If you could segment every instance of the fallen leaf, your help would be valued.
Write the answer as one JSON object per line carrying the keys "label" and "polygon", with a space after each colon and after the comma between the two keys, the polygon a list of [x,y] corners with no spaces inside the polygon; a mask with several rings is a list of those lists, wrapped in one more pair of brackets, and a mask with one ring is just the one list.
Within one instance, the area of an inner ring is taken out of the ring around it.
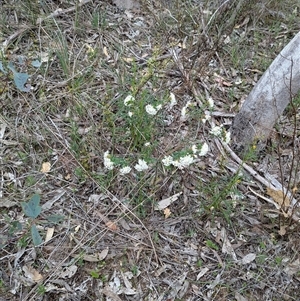
{"label": "fallen leaf", "polygon": [[0,139],[3,139],[4,137],[5,132],[7,125],[5,123],[1,123],[0,126]]}
{"label": "fallen leaf", "polygon": [[135,61],[133,60],[135,59],[128,57],[130,58],[123,58],[124,61],[128,63]]}
{"label": "fallen leaf", "polygon": [[223,253],[231,255],[234,261],[237,261],[237,258],[233,248],[226,234],[226,231],[224,227],[223,227],[220,232],[220,238],[223,242],[222,249],[222,253]]}
{"label": "fallen leaf", "polygon": [[63,269],[63,271],[59,274],[59,278],[70,278],[74,276],[77,271],[78,267],[76,265],[72,265],[70,266],[69,266]]}
{"label": "fallen leaf", "polygon": [[206,274],[209,270],[206,266],[205,268],[202,268],[198,274],[197,277],[197,281]]}
{"label": "fallen leaf", "polygon": [[285,207],[289,207],[290,205],[290,199],[286,196],[282,190],[275,190],[271,188],[267,187],[267,194],[271,197],[272,197],[275,202],[281,206]]}
{"label": "fallen leaf", "polygon": [[287,226],[285,225],[280,225],[280,230],[278,231],[279,235],[284,236],[286,234],[286,230]]}
{"label": "fallen leaf", "polygon": [[157,203],[155,210],[162,210],[166,208],[171,204],[177,200],[182,193],[183,192],[180,192],[168,198],[162,200]]}
{"label": "fallen leaf", "polygon": [[50,162],[45,162],[41,164],[43,165],[42,166],[41,171],[42,173],[46,173],[50,172],[51,166]]}
{"label": "fallen leaf", "polygon": [[244,264],[248,264],[255,260],[256,256],[256,254],[252,253],[250,253],[246,255],[242,258],[241,263]]}
{"label": "fallen leaf", "polygon": [[77,225],[74,230],[74,233],[77,233],[81,227],[81,225]]}
{"label": "fallen leaf", "polygon": [[53,237],[54,231],[54,227],[50,228],[48,228],[47,231],[45,239],[45,242],[48,242]]}
{"label": "fallen leaf", "polygon": [[300,260],[299,258],[293,262],[288,264],[284,269],[284,272],[291,276],[299,272],[300,270]]}
{"label": "fallen leaf", "polygon": [[17,205],[17,202],[11,201],[7,199],[0,199],[0,207],[5,207],[9,208],[14,206]]}
{"label": "fallen leaf", "polygon": [[109,54],[108,53],[107,48],[108,47],[104,46],[103,51],[104,55],[108,58],[110,58]]}
{"label": "fallen leaf", "polygon": [[22,269],[23,269],[24,272],[26,277],[34,281],[34,282],[38,282],[43,279],[43,277],[37,270],[32,267],[28,265],[24,265]]}
{"label": "fallen leaf", "polygon": [[128,9],[139,8],[140,6],[140,5],[137,0],[113,0],[113,3],[119,8],[124,9]]}
{"label": "fallen leaf", "polygon": [[97,262],[101,261],[105,259],[108,253],[109,249],[108,247],[107,247],[99,253],[91,254],[85,254],[81,255],[77,254],[73,254],[72,257],[73,257],[84,260],[84,261],[93,262]]}
{"label": "fallen leaf", "polygon": [[235,295],[236,300],[239,301],[248,301],[248,298],[243,297],[240,293],[236,292]]}
{"label": "fallen leaf", "polygon": [[111,221],[109,221],[105,223],[106,227],[113,231],[119,230],[118,229],[117,225],[113,222]]}
{"label": "fallen leaf", "polygon": [[164,214],[166,219],[171,215],[171,212],[169,208],[165,208],[164,210]]}
{"label": "fallen leaf", "polygon": [[106,227],[113,231],[119,230],[118,229],[118,228],[116,224],[116,223],[113,222],[108,219],[108,218],[98,211],[96,211],[95,214],[96,215],[100,217],[105,223]]}
{"label": "fallen leaf", "polygon": [[109,249],[108,247],[104,249],[98,254],[99,261],[100,260],[104,260],[106,257],[108,253]]}
{"label": "fallen leaf", "polygon": [[56,192],[54,197],[50,200],[49,200],[44,204],[42,205],[42,209],[44,210],[48,210],[52,207],[54,203],[60,199],[66,192],[65,190],[61,188],[61,189],[56,190],[55,192]]}

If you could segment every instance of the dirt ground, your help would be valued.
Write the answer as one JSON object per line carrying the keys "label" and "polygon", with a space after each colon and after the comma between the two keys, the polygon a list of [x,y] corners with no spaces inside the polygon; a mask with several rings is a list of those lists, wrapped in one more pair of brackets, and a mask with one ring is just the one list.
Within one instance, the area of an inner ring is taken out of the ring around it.
{"label": "dirt ground", "polygon": [[[231,151],[228,133],[233,119],[252,88],[275,57],[299,30],[299,1],[236,1],[108,1],[2,0],[0,10],[0,78],[0,300],[101,300],[210,301],[299,300],[300,268],[299,222],[284,209],[282,191],[269,191],[256,175],[270,181],[277,181],[292,192],[295,199],[299,200],[300,173],[299,168],[299,97],[295,95],[293,103],[280,118],[266,148],[259,152],[253,146],[239,162]],[[169,155],[174,159],[169,166],[163,162]],[[298,202],[292,212],[298,210]]]}

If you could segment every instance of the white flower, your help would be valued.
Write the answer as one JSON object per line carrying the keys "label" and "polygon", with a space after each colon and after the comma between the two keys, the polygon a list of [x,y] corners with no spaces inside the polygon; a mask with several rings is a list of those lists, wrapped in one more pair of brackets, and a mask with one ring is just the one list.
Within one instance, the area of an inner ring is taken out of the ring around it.
{"label": "white flower", "polygon": [[157,113],[157,111],[152,105],[148,104],[147,106],[146,104],[145,110],[146,108],[146,112],[150,115],[156,115]]}
{"label": "white flower", "polygon": [[106,151],[104,154],[104,164],[105,168],[109,169],[107,170],[112,170],[114,168],[114,164],[112,160],[111,161],[109,151]]}
{"label": "white flower", "polygon": [[[176,167],[179,167],[180,165],[179,161],[177,160],[173,160],[171,164]],[[181,169],[181,168],[180,167],[180,169]]]}
{"label": "white flower", "polygon": [[165,167],[166,165],[166,167],[171,165],[172,163],[173,165],[173,160],[172,156],[166,156],[166,158],[165,156],[163,160],[162,158],[162,163],[163,163]]}
{"label": "white flower", "polygon": [[185,118],[186,114],[186,109],[188,109],[184,106],[181,110],[181,117],[184,118]]}
{"label": "white flower", "polygon": [[127,166],[124,167],[120,169],[120,174],[123,175],[130,173],[131,169],[131,167]]}
{"label": "white flower", "polygon": [[151,145],[150,142],[147,142],[143,145],[147,147]]}
{"label": "white flower", "polygon": [[177,103],[175,96],[171,91],[170,94],[170,100],[169,109],[172,109]]}
{"label": "white flower", "polygon": [[148,166],[146,161],[142,159],[139,159],[138,162],[139,163],[135,165],[135,169],[138,171],[143,171],[148,169]]}
{"label": "white flower", "polygon": [[186,155],[188,156],[182,157],[180,158],[179,162],[182,167],[182,168],[187,167],[194,162],[194,158],[190,155]]}
{"label": "white flower", "polygon": [[129,106],[133,103],[135,99],[132,95],[128,95],[124,100],[124,104],[125,106]]}
{"label": "white flower", "polygon": [[223,141],[225,144],[229,144],[231,137],[231,133],[230,132],[226,132],[224,139],[223,137]]}
{"label": "white flower", "polygon": [[204,156],[208,153],[209,149],[209,148],[207,143],[204,143],[201,148],[200,153],[199,151],[199,156]]}
{"label": "white flower", "polygon": [[132,117],[133,116],[133,112],[129,111],[128,114],[129,117]]}
{"label": "white flower", "polygon": [[193,145],[192,148],[193,153],[196,154],[198,151],[197,146],[195,145]]}
{"label": "white flower", "polygon": [[157,113],[162,107],[162,105],[161,104],[156,107],[151,106],[153,105],[147,104],[145,108],[147,113],[150,115],[154,115],[153,116],[157,114]]}
{"label": "white flower", "polygon": [[187,167],[194,162],[194,158],[190,155],[185,155],[187,156],[182,157],[178,160],[173,161],[172,163],[175,167],[179,167],[177,168],[182,169]]}
{"label": "white flower", "polygon": [[222,133],[222,126],[216,126],[212,128],[210,132],[212,134],[215,136],[220,136]]}
{"label": "white flower", "polygon": [[209,107],[212,108],[214,107],[214,101],[210,96],[207,101],[208,101]]}
{"label": "white flower", "polygon": [[190,103],[192,102],[188,101],[185,106],[181,109],[181,119],[184,120],[186,116],[187,110],[187,108],[192,104]]}
{"label": "white flower", "polygon": [[211,119],[211,117],[210,112],[206,111],[205,111],[205,115],[203,119],[202,118],[202,123],[205,124],[206,122],[207,121]]}

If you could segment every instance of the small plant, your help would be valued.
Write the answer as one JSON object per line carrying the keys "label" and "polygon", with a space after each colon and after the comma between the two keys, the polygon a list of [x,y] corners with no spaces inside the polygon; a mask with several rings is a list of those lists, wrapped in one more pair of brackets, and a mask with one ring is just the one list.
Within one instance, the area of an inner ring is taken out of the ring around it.
{"label": "small plant", "polygon": [[100,275],[98,271],[96,270],[91,270],[90,273],[90,275],[93,277],[91,278],[98,279],[100,278]]}
{"label": "small plant", "polygon": [[41,211],[40,200],[40,196],[36,194],[29,200],[29,202],[28,203],[24,202],[20,203],[22,204],[22,208],[26,216],[32,219],[31,228],[31,234],[32,240],[35,246],[41,244],[43,240],[42,239],[38,231],[35,223],[34,222],[35,219],[40,215]]}
{"label": "small plant", "polygon": [[135,265],[133,266],[132,266],[131,270],[133,275],[136,276],[138,275],[139,271],[138,267]]}
{"label": "small plant", "polygon": [[38,294],[40,295],[44,295],[46,292],[46,288],[43,284],[39,284],[41,285],[38,285],[37,290]]}
{"label": "small plant", "polygon": [[[30,225],[31,238],[33,243],[35,246],[40,245],[43,241],[41,236],[37,229],[36,223],[36,219],[40,216],[42,209],[40,205],[40,197],[38,194],[34,194],[27,204],[26,202],[22,202],[21,205],[25,215],[31,220]],[[63,216],[57,215],[52,215],[47,218],[50,223],[55,223],[60,222],[63,218]]]}
{"label": "small plant", "polygon": [[10,70],[12,73],[13,79],[16,86],[20,91],[25,92],[29,92],[30,90],[30,85],[28,84],[26,84],[29,77],[30,76],[26,73],[21,73],[16,70],[12,62],[9,62],[5,68],[3,63],[4,62],[0,61],[0,71],[4,74],[5,78],[4,82],[5,81],[9,81],[9,75],[10,75],[8,70]]}
{"label": "small plant", "polygon": [[219,250],[219,248],[213,241],[209,240],[206,241],[206,246],[217,251]]}

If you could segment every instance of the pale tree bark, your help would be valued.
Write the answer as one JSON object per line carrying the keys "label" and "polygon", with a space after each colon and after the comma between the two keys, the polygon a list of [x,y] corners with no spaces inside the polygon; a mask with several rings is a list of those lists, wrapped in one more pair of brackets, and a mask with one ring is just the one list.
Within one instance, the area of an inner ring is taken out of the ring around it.
{"label": "pale tree bark", "polygon": [[243,104],[239,112],[235,117],[231,128],[232,144],[233,149],[238,152],[243,152],[247,150],[249,146],[253,144],[264,145],[264,141],[268,139],[276,122],[292,99],[300,90],[300,31],[284,48],[272,63],[254,87]]}

